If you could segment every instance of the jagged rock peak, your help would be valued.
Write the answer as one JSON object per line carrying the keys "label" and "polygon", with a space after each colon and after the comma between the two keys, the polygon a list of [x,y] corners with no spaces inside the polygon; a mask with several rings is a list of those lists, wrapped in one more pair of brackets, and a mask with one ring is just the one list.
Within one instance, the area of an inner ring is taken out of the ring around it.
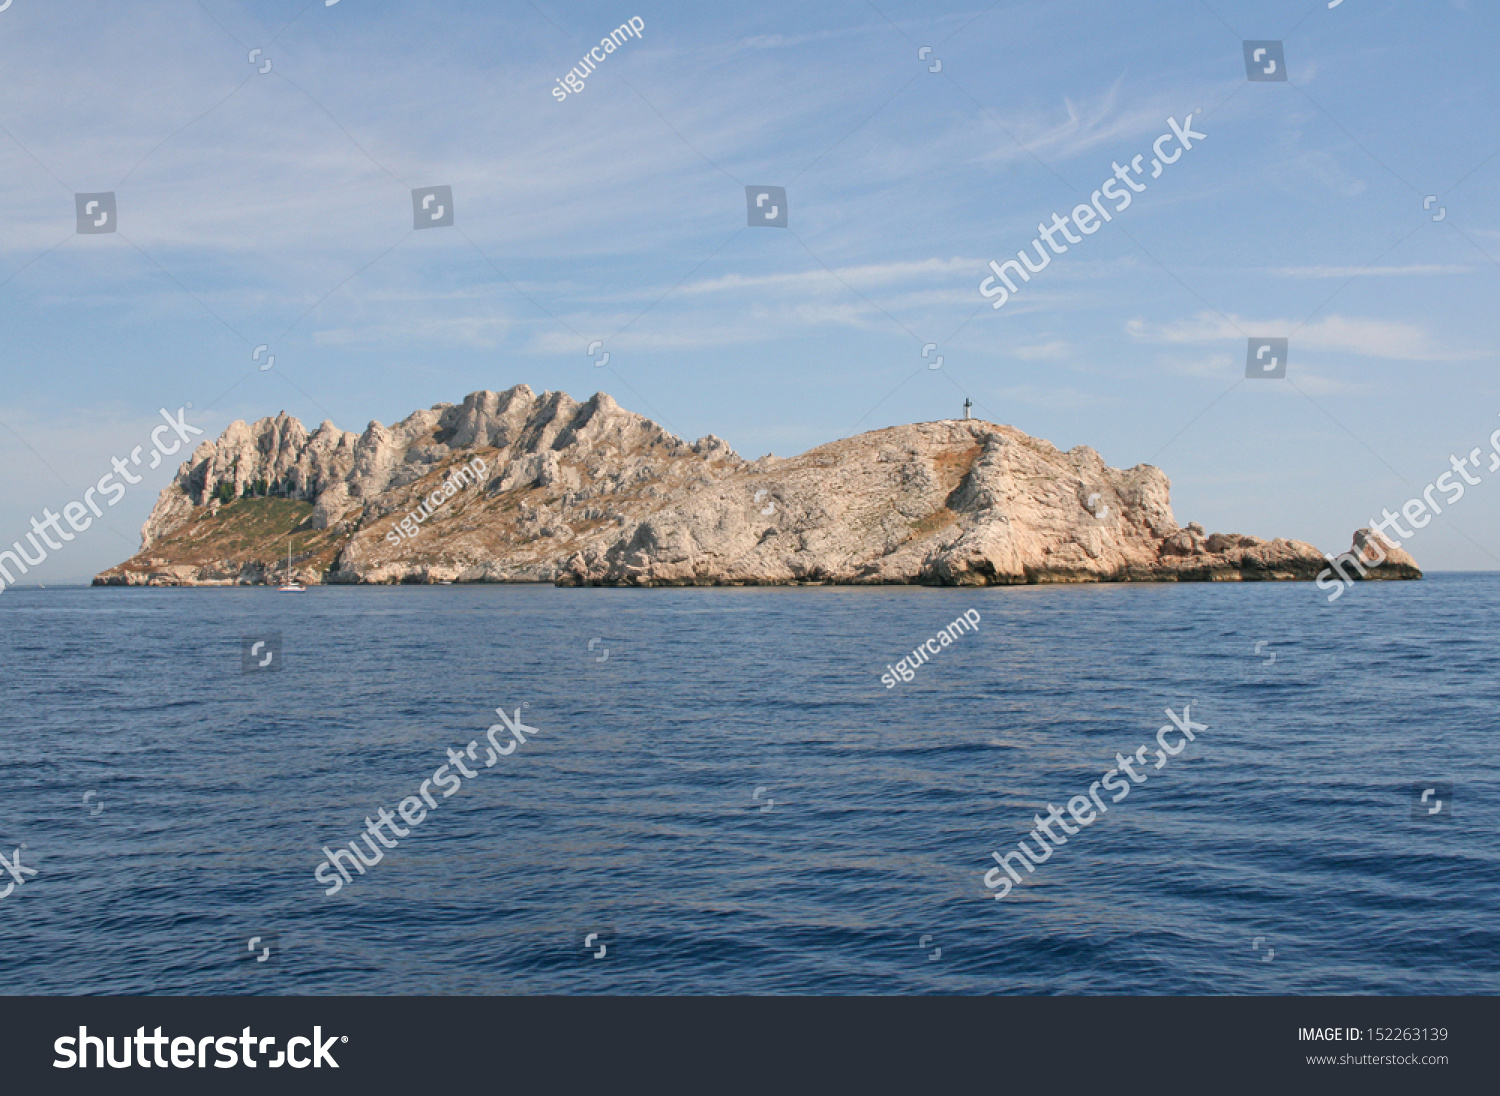
{"label": "jagged rock peak", "polygon": [[159,541],[199,508],[244,497],[280,497],[314,504],[314,528],[329,528],[352,508],[419,481],[460,453],[496,451],[491,459],[509,483],[569,479],[562,465],[694,453],[718,462],[739,462],[733,450],[716,438],[692,447],[644,416],[623,409],[608,393],[598,392],[581,404],[562,391],[537,393],[522,383],[502,391],[476,390],[457,404],[441,403],[413,412],[390,427],[372,419],[360,435],[343,430],[326,420],[310,435],[300,421],[284,412],[252,422],[231,422],[216,441],[202,443],[161,498],[143,529],[143,551]]}

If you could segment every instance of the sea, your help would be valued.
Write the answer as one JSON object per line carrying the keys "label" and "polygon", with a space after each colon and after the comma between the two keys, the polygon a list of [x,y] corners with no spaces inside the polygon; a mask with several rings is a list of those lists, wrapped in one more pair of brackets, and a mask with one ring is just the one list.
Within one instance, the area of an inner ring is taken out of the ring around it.
{"label": "sea", "polygon": [[[869,587],[578,589],[523,585],[175,589],[17,588],[0,595],[0,857],[0,994],[330,995],[705,994],[1494,994],[1500,991],[1500,777],[1497,729],[1500,575],[1463,573],[1356,585],[1331,604],[1312,583],[1129,584],[988,588]],[[1072,834],[999,900],[984,876],[1044,819],[1145,746],[1144,780]],[[385,840],[358,844],[380,858],[344,881],[326,855],[367,833],[372,822]],[[881,675],[967,612],[978,628],[949,630],[909,681]],[[1169,709],[1201,727],[1177,755],[1154,759]]]}

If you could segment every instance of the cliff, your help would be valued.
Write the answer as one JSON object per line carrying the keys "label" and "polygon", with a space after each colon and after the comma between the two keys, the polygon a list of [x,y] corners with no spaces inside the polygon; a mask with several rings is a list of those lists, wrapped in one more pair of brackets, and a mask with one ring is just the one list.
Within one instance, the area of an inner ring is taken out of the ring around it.
{"label": "cliff", "polygon": [[[1314,578],[1328,563],[1311,544],[1178,527],[1170,509],[1168,478],[1154,466],[1114,470],[1087,446],[1064,451],[1006,425],[956,420],[898,426],[834,442],[793,458],[746,461],[713,435],[688,444],[600,392],[585,403],[521,386],[419,411],[389,428],[374,422],[358,436],[325,422],[312,433],[288,415],[229,426],[217,441],[200,445],[159,499],[145,526],[141,553],[95,578],[95,584],[203,585],[283,582],[290,537],[293,577],[305,583],[553,581],[561,585],[781,584],[802,582],[970,585],[1086,581],[1218,581]],[[1370,577],[1421,577],[1404,552]]]}

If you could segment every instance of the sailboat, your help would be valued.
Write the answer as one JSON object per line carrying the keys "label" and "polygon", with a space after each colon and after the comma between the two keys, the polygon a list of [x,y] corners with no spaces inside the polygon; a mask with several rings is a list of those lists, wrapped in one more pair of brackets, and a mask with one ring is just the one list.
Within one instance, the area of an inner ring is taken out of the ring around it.
{"label": "sailboat", "polygon": [[279,587],[279,592],[305,592],[306,588],[300,584],[296,582],[292,575],[291,552],[291,538],[289,534],[288,541],[287,568],[287,576],[285,584]]}

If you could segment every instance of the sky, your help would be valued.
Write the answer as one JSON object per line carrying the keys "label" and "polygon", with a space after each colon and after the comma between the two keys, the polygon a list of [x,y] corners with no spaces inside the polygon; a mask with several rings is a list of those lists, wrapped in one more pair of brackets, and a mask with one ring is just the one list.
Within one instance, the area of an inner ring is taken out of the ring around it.
{"label": "sky", "polygon": [[[1178,522],[1346,550],[1353,530],[1414,497],[1500,427],[1499,210],[1483,197],[1500,186],[1500,82],[1494,64],[1500,9],[1476,0],[1184,0],[694,4],[387,2],[383,0],[12,0],[0,19],[0,543],[22,537],[46,507],[58,512],[150,438],[164,407],[216,437],[229,422],[286,413],[351,430],[520,383],[585,399],[600,390],[690,440],[715,433],[745,456],[788,455],[869,429],[976,414],[1068,448],[1089,444],[1113,467],[1152,463],[1168,474]],[[1140,154],[1145,189],[996,308],[980,291],[991,261],[1012,258]],[[1500,472],[1482,480],[1404,544],[1426,570],[1500,569]],[[82,582],[138,550],[140,525],[177,468],[165,462],[28,577],[43,583]],[[642,25],[560,102],[553,89],[605,36],[635,17]],[[1285,377],[1246,377],[1249,339],[1288,338]],[[414,229],[413,189],[450,186],[453,224]],[[1199,138],[1154,180],[1152,143],[1190,113]],[[787,227],[749,225],[746,188],[785,187]],[[79,233],[75,194],[114,193],[114,231]],[[1280,42],[1283,80],[1248,80],[1244,41]]]}

